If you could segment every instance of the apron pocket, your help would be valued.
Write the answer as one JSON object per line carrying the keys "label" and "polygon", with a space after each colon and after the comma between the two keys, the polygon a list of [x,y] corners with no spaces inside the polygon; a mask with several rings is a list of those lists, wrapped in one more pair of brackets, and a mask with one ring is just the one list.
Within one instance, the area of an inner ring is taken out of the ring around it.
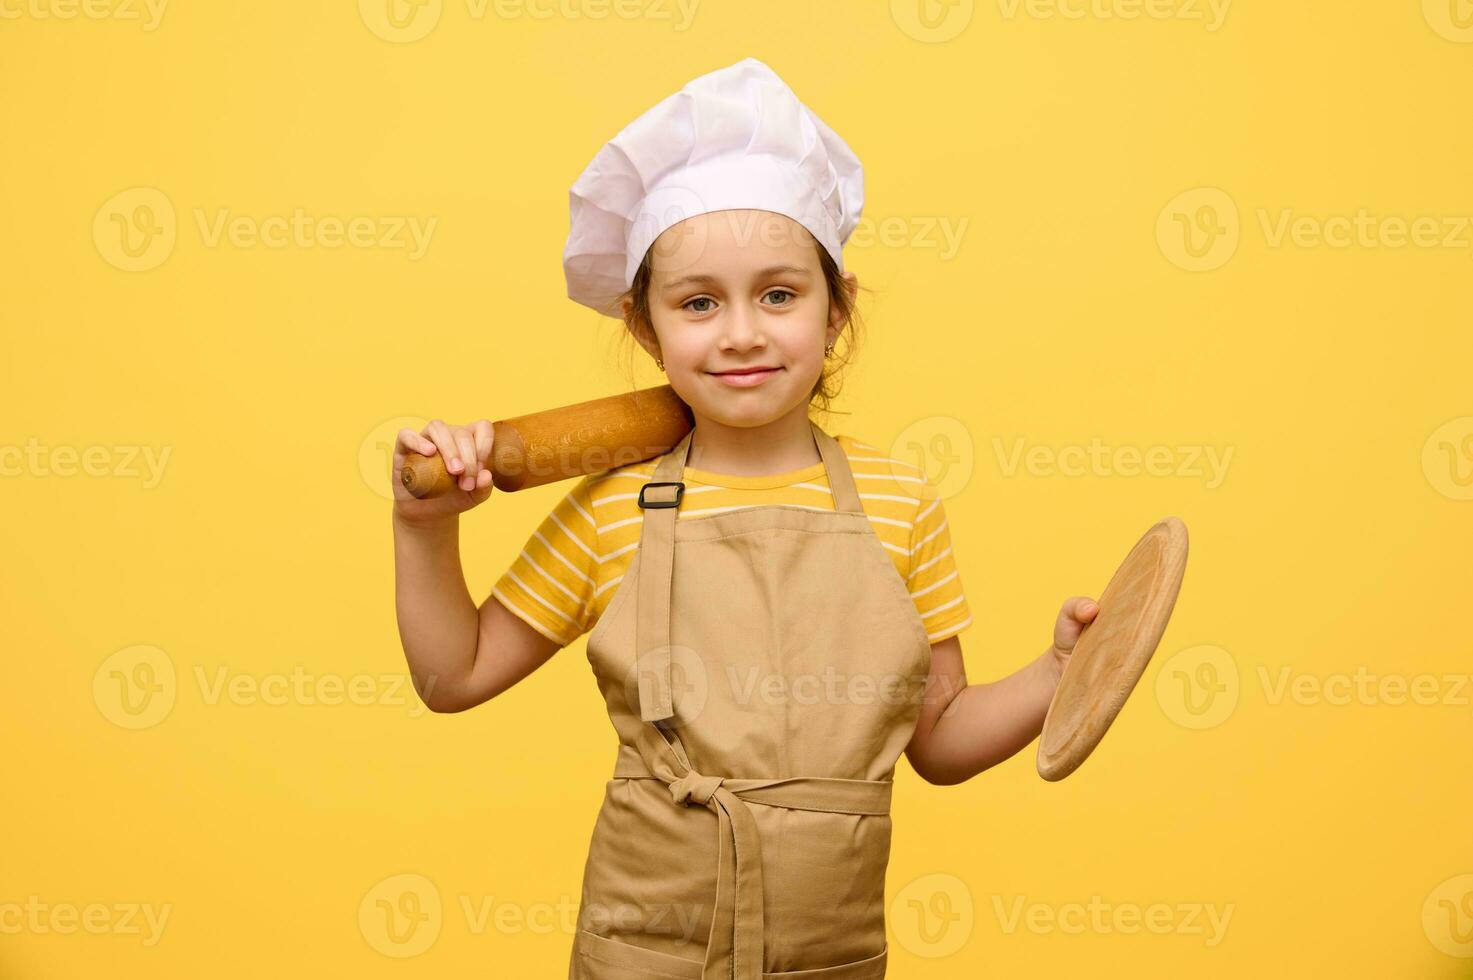
{"label": "apron pocket", "polygon": [[[700,980],[703,964],[595,934],[585,929],[578,929],[574,946],[575,971],[569,980]],[[779,973],[763,973],[764,980],[882,980],[886,973],[888,945],[878,953],[863,959],[828,967]]]}
{"label": "apron pocket", "polygon": [[[570,980],[701,980],[702,963],[608,938],[580,928],[577,933],[574,945],[574,956],[577,969]],[[801,978],[802,974],[792,974]]]}
{"label": "apron pocket", "polygon": [[887,964],[888,944],[878,953],[862,959],[829,967],[815,969],[763,974],[765,980],[880,980],[885,976]]}

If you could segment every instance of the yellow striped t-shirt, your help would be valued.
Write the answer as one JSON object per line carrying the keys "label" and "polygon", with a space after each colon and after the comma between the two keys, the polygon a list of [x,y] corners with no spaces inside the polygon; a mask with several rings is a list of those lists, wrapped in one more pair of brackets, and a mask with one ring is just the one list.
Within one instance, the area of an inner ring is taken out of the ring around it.
{"label": "yellow striped t-shirt", "polygon": [[[562,498],[529,539],[491,592],[508,610],[563,647],[593,629],[617,589],[639,545],[643,514],[636,501],[641,484],[650,481],[662,456],[584,477]],[[932,644],[956,634],[973,622],[955,563],[943,503],[922,471],[848,435],[833,436],[846,455],[864,511],[910,593]],[[803,469],[776,475],[748,477],[711,473],[686,466],[682,479],[686,487],[676,519],[754,505],[785,504],[833,511],[834,502],[822,461]]]}

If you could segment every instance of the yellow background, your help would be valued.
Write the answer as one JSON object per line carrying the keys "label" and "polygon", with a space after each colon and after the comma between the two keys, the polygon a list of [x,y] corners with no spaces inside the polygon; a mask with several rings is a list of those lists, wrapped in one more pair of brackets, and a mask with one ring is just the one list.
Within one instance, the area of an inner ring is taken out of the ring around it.
{"label": "yellow background", "polygon": [[[0,0],[0,218],[5,548],[4,802],[0,809],[0,978],[564,976],[586,845],[616,746],[579,641],[504,697],[459,716],[424,712],[407,686],[396,628],[385,448],[400,420],[502,418],[628,389],[615,323],[567,301],[560,263],[570,185],[598,148],[638,114],[698,75],[752,55],[768,62],[865,162],[866,218],[845,256],[866,286],[866,337],[827,430],[926,455],[946,491],[954,545],[976,623],[961,635],[972,683],[1004,676],[1042,651],[1063,597],[1098,593],[1132,542],[1159,517],[1180,515],[1192,533],[1185,587],[1155,660],[1095,756],[1057,785],[1035,774],[1034,747],[959,787],[931,787],[900,763],[888,890],[892,977],[1240,976],[1473,977],[1473,689],[1469,615],[1473,448],[1469,317],[1471,188],[1473,36],[1465,0],[1232,4],[1219,23],[1201,0],[1144,8],[1122,0],[1046,5],[705,0],[685,26],[674,4],[427,5],[396,34],[378,3],[170,4],[150,30],[142,4],[113,0],[67,19],[67,0]],[[428,248],[210,243],[199,221],[293,215],[436,220]],[[462,518],[463,566],[477,602],[566,486],[502,495]],[[116,229],[161,194],[174,211],[172,252],[131,272]],[[1118,454],[1078,472],[1054,470],[1097,439],[1106,449],[1167,447],[1170,472],[1130,475]],[[1091,900],[1121,914],[1167,906],[1164,933],[1072,925]],[[1402,703],[1375,686],[1333,704],[1357,670],[1410,684],[1431,675],[1434,704]],[[1314,230],[1364,212],[1382,231],[1340,247],[1312,244]],[[1435,218],[1439,243],[1389,248],[1387,219]],[[420,927],[385,938],[382,909],[409,910],[422,899]],[[1196,905],[1232,915],[1219,937],[1183,910]],[[157,942],[126,906],[169,911]],[[1190,452],[1233,453],[1220,482]],[[65,450],[94,450],[92,472],[67,473]],[[159,480],[149,480],[143,452],[170,452]],[[1309,219],[1295,238],[1273,237],[1283,216]],[[1019,439],[1043,465],[1007,466]],[[98,932],[64,927],[91,905]],[[309,685],[268,698],[296,670]],[[966,223],[951,252],[936,229]],[[633,382],[662,383],[643,357]]]}

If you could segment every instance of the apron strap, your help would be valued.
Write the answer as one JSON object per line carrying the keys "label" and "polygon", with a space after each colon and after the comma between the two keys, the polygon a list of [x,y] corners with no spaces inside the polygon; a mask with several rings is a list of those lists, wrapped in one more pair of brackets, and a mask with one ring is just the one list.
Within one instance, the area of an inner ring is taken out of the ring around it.
{"label": "apron strap", "polygon": [[652,481],[641,486],[638,503],[643,512],[638,561],[636,624],[637,675],[641,717],[645,722],[656,722],[670,718],[674,715],[671,683],[670,604],[673,570],[675,529],[678,507],[684,493],[684,483],[680,482],[693,433],[692,428],[658,464]]}
{"label": "apron strap", "polygon": [[836,440],[814,424],[813,432],[824,463],[828,480],[837,512],[864,515],[854,479],[846,455]]}

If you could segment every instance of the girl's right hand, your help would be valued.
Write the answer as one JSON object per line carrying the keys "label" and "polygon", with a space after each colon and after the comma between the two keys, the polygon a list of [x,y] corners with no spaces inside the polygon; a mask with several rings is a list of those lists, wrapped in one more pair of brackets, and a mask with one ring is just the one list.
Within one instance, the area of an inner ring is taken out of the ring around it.
{"label": "girl's right hand", "polygon": [[[494,432],[492,422],[482,419],[465,426],[449,425],[437,419],[428,423],[421,434],[407,427],[399,431],[394,451],[392,480],[395,516],[405,524],[423,526],[440,524],[478,505],[490,497],[493,489],[492,473],[486,466],[493,448]],[[402,484],[402,471],[407,455],[433,456],[438,451],[457,486],[443,495],[425,499],[415,498]]]}

